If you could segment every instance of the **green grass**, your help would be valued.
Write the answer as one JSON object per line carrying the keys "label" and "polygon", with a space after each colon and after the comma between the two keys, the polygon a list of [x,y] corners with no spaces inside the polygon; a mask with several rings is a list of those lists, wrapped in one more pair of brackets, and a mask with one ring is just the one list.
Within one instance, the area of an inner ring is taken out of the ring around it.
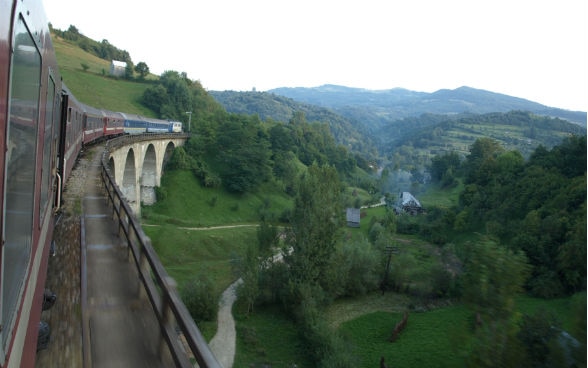
{"label": "green grass", "polygon": [[463,191],[463,184],[460,182],[459,184],[449,189],[445,188],[441,188],[437,185],[432,185],[428,187],[426,191],[417,195],[418,199],[421,203],[425,209],[433,206],[443,208],[448,208],[453,207],[458,205],[459,197],[460,192]]}
{"label": "green grass", "polygon": [[299,367],[313,367],[312,363],[306,357],[304,350],[304,344],[299,334],[297,326],[277,305],[262,308],[252,315],[248,317],[235,312],[235,306],[233,310],[236,318],[237,340],[237,352],[235,358],[234,367],[246,367],[266,365],[276,368],[290,368],[295,364]]}
{"label": "green grass", "polygon": [[219,294],[236,279],[231,267],[231,262],[243,256],[248,245],[252,242],[257,242],[256,227],[233,228],[213,230],[190,230],[180,229],[172,225],[165,225],[161,226],[145,226],[144,230],[151,239],[155,249],[167,271],[177,282],[180,287],[187,282],[201,275],[205,275],[212,280]]}
{"label": "green grass", "polygon": [[[461,367],[467,350],[468,341],[473,336],[470,328],[472,312],[463,305],[457,305],[441,308],[423,313],[411,313],[409,317],[407,327],[401,334],[399,339],[394,343],[388,341],[395,324],[401,320],[403,314],[399,312],[388,312],[389,308],[385,308],[381,311],[372,312],[368,303],[366,313],[340,324],[340,331],[351,340],[355,347],[355,352],[362,362],[361,367],[367,368],[376,366],[381,356],[385,357],[388,366],[397,368],[410,367]],[[570,331],[573,326],[573,318],[570,308],[571,298],[547,300],[528,297],[519,297],[516,303],[517,309],[520,314],[533,314],[541,308],[555,313],[562,323],[563,329]],[[337,310],[341,309],[340,305]]]}
{"label": "green grass", "polygon": [[392,344],[389,340],[393,328],[402,318],[402,313],[376,312],[364,315],[348,322],[343,323],[341,330],[346,336],[350,337],[356,348],[356,353],[362,363],[361,367],[375,367],[383,355],[388,366],[397,368],[408,367],[458,367],[462,359],[459,352],[454,349],[454,341],[460,337],[467,330],[466,317],[468,310],[462,306],[453,306],[424,313],[413,313],[409,315],[407,327],[401,334],[398,340]]}
{"label": "green grass", "polygon": [[[163,201],[159,201],[154,205],[142,209],[143,221],[148,224],[154,224],[171,223],[179,226],[196,227],[214,226],[232,224],[258,224],[260,217],[260,210],[264,209],[278,215],[291,205],[291,200],[286,196],[270,188],[262,188],[258,192],[239,195],[228,193],[221,188],[203,188],[198,181],[190,171],[171,171],[162,178],[162,186],[167,193],[167,198]],[[182,188],[182,190],[175,190],[175,188]]]}

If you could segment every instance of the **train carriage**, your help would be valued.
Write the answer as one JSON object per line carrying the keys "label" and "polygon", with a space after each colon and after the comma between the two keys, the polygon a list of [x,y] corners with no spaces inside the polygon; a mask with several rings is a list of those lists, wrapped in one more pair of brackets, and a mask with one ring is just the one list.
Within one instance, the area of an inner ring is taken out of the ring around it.
{"label": "train carriage", "polygon": [[1,231],[0,284],[0,367],[30,367],[34,366],[50,243],[54,224],[53,208],[54,188],[57,178],[58,144],[61,132],[61,82],[46,20],[41,3],[37,1],[0,0],[0,171],[4,177],[0,181],[0,227]]}
{"label": "train carriage", "polygon": [[133,114],[121,113],[124,119],[124,133],[129,134],[158,133],[164,133],[181,132],[182,123],[178,122],[144,117],[139,115]]}
{"label": "train carriage", "polygon": [[124,133],[124,118],[122,113],[103,110],[105,122],[105,126],[104,135],[106,137],[111,137],[120,135]]}
{"label": "train carriage", "polygon": [[83,138],[83,143],[87,144],[103,137],[106,130],[106,119],[105,115],[103,111],[87,105],[82,104],[83,113],[82,114]]}

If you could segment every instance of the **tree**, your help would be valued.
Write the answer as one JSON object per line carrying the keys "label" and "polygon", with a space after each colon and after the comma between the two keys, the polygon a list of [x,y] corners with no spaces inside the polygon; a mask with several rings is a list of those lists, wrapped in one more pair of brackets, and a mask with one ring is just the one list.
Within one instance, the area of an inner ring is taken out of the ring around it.
{"label": "tree", "polygon": [[515,253],[500,245],[487,240],[483,240],[470,246],[464,278],[463,298],[476,313],[477,325],[472,347],[467,358],[466,366],[479,367],[520,367],[523,358],[520,354],[522,348],[517,337],[518,327],[513,319],[515,296],[522,291],[524,283],[528,275],[528,268],[524,254]]}
{"label": "tree", "polygon": [[161,110],[162,106],[169,104],[169,97],[167,91],[163,85],[157,84],[158,85],[148,87],[144,92],[141,100],[142,104],[151,109],[159,113]]}
{"label": "tree", "polygon": [[515,296],[523,290],[523,286],[529,273],[527,262],[524,254],[510,250],[489,240],[483,240],[475,244],[470,245],[464,278],[464,289],[463,296],[465,301],[477,312],[481,314],[483,318],[493,319],[508,319],[513,311]]}
{"label": "tree", "polygon": [[452,151],[443,155],[438,155],[432,158],[431,163],[431,177],[433,181],[440,182],[444,186],[448,186],[453,183],[454,177],[461,165],[461,159],[458,153],[454,151]]}
{"label": "tree", "polygon": [[135,66],[134,70],[139,74],[139,78],[142,80],[148,75],[150,71],[148,65],[144,62],[140,62]]}
{"label": "tree", "polygon": [[470,148],[470,153],[465,162],[466,176],[466,183],[486,184],[490,181],[493,174],[494,174],[495,160],[504,150],[500,145],[500,143],[490,138],[478,138]]}
{"label": "tree", "polygon": [[217,313],[218,309],[217,295],[214,292],[214,287],[211,280],[207,276],[202,276],[187,282],[182,288],[180,293],[183,301],[194,320],[197,322],[208,320],[209,321],[214,319]]}
{"label": "tree", "polygon": [[217,169],[224,185],[230,192],[241,193],[247,192],[266,180],[271,176],[269,140],[261,128],[259,122],[250,117],[238,115],[231,115],[228,119],[220,124],[217,134]]}
{"label": "tree", "polygon": [[379,252],[371,245],[367,239],[363,238],[355,241],[346,242],[336,253],[336,267],[331,269],[335,274],[333,277],[341,289],[339,295],[352,296],[362,295],[366,293],[377,289],[379,280],[381,276],[381,257]]}
{"label": "tree", "polygon": [[131,80],[134,76],[134,74],[133,70],[134,70],[132,62],[128,61],[127,61],[125,69],[125,79]]}
{"label": "tree", "polygon": [[248,315],[253,312],[254,305],[260,293],[260,268],[258,247],[257,244],[250,244],[247,249],[242,267],[242,273],[241,277],[243,281],[238,290],[239,298],[244,300],[246,304],[246,314]]}
{"label": "tree", "polygon": [[325,282],[326,278],[339,237],[343,222],[343,211],[341,199],[341,187],[336,170],[330,166],[319,166],[313,163],[299,181],[291,223],[290,240],[292,248],[291,254],[286,256],[285,260],[290,267],[291,277],[294,283],[314,285],[313,287],[319,286]]}

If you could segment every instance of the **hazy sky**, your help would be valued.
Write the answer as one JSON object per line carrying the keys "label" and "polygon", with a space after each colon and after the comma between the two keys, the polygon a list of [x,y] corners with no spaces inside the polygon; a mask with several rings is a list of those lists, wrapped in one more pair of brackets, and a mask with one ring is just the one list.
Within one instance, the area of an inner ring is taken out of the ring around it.
{"label": "hazy sky", "polygon": [[324,84],[334,84],[371,89],[388,89],[398,87],[428,92],[444,88],[452,89],[464,85],[524,98],[550,106],[583,111],[588,111],[587,73],[588,21],[586,0],[363,0],[359,1],[303,0],[174,0],[159,1],[113,0],[88,1],[59,0],[43,0],[48,18],[54,27],[64,30],[72,23],[83,34],[98,41],[105,39],[117,47],[129,51],[134,63],[145,61],[155,75],[167,70],[185,71],[190,79],[199,80],[207,90],[266,90],[278,87],[312,87]]}

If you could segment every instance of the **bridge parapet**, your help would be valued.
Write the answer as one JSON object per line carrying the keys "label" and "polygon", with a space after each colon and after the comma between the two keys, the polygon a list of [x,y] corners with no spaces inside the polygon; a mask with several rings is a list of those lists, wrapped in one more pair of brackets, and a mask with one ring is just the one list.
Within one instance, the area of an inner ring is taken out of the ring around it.
{"label": "bridge parapet", "polygon": [[[192,355],[200,368],[222,368],[192,318],[178,294],[174,280],[168,275],[157,255],[149,239],[144,232],[131,207],[117,183],[110,167],[112,151],[108,149],[109,143],[102,157],[102,164],[101,177],[113,214],[119,225],[119,234],[129,249],[129,253],[138,271],[139,277],[143,287],[145,299],[150,302],[160,325],[162,344],[166,344],[177,367],[192,368],[194,363],[189,359]],[[127,143],[119,145],[115,142],[111,142],[120,150],[127,146],[141,141],[136,141],[132,143],[124,139]],[[187,344],[183,343],[178,331],[182,334]],[[171,135],[166,135],[163,140],[169,139]],[[187,136],[182,139],[187,140]]]}

